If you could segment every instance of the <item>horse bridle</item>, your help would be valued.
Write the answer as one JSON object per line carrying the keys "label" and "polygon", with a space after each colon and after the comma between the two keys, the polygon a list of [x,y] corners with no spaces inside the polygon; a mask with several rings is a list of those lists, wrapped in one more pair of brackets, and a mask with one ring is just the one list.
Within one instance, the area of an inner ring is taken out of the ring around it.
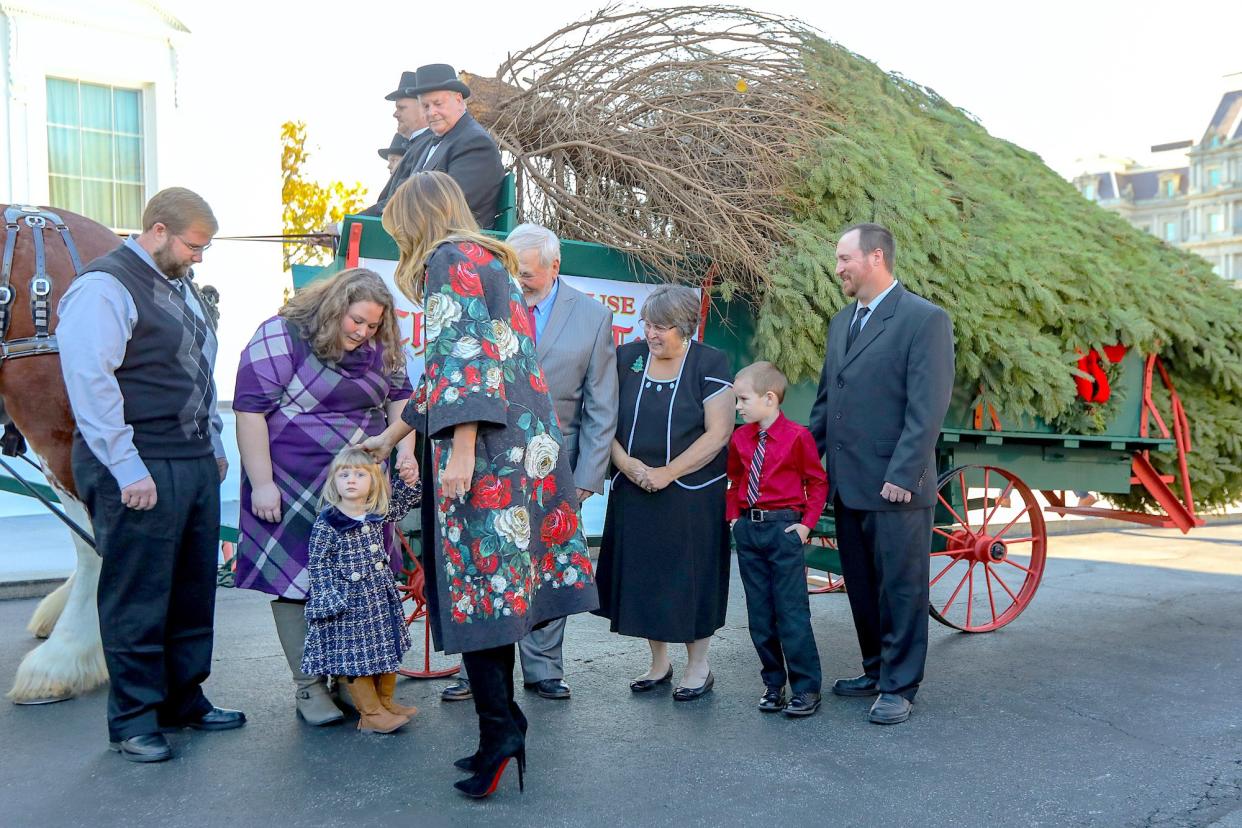
{"label": "horse bridle", "polygon": [[[44,231],[50,225],[58,232],[69,254],[76,276],[82,272],[82,265],[69,229],[56,213],[30,206],[11,206],[3,212],[6,231],[3,258],[0,262],[0,363],[7,359],[59,352],[56,337],[50,330],[52,282],[47,273]],[[15,295],[11,285],[13,259],[18,235],[23,224],[34,231],[35,266],[29,284],[30,311],[34,322],[35,336],[13,340],[5,340],[12,317],[12,303]]]}

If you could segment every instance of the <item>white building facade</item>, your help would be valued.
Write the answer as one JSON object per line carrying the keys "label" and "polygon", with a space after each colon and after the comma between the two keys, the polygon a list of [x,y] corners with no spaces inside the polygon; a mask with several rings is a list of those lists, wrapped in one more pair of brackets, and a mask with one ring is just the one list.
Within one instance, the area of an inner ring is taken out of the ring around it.
{"label": "white building facade", "polygon": [[178,52],[190,34],[184,25],[151,3],[123,0],[104,3],[81,0],[58,0],[54,3],[0,0],[0,159],[0,202],[49,205],[80,213],[118,231],[139,230],[144,202],[162,187],[161,158],[174,157],[178,131]]}

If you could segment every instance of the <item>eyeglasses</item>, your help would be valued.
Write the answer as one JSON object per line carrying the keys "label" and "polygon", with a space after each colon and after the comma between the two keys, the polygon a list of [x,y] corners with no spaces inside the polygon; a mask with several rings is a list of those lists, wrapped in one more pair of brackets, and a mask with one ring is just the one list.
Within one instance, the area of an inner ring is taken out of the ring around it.
{"label": "eyeglasses", "polygon": [[187,248],[194,254],[200,254],[206,251],[212,246],[211,242],[201,245],[191,243],[187,241],[183,236],[174,234],[174,238],[178,239]]}
{"label": "eyeglasses", "polygon": [[641,322],[644,328],[649,331],[662,335],[667,333],[675,329],[675,326],[668,326],[656,324],[649,321],[644,318]]}

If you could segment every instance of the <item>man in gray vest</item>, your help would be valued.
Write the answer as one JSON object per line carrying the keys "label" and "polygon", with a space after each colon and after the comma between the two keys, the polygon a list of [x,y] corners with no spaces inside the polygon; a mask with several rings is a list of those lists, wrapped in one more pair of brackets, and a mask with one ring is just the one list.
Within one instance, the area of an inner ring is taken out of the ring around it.
{"label": "man in gray vest", "polygon": [[227,471],[212,374],[217,347],[213,317],[192,281],[191,266],[201,260],[219,226],[203,198],[181,187],[159,191],[145,207],[142,233],[87,265],[60,302],[57,332],[64,378],[77,426],[72,455],[75,483],[90,513],[102,566],[98,591],[100,629],[110,680],[108,719],[110,747],[132,762],[158,762],[172,757],[165,729],[225,730],[244,725],[244,713],[213,707],[200,688],[211,668],[220,508],[219,486]]}
{"label": "man in gray vest", "polygon": [[[511,232],[506,241],[517,251],[520,265],[519,280],[535,334],[536,355],[561,425],[580,503],[602,492],[618,415],[618,382],[611,310],[558,278],[561,258],[560,242],[552,231],[535,224],[522,224]],[[562,618],[528,634],[518,643],[525,685],[547,699],[569,699],[571,690],[564,680],[562,649],[566,619]],[[468,676],[463,673],[459,681],[441,692],[445,700],[467,699],[471,696]]]}

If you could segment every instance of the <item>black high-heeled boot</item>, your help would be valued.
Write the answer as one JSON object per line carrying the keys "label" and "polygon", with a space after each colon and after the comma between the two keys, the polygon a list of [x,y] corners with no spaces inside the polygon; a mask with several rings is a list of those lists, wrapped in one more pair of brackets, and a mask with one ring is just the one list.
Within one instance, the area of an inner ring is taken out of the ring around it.
{"label": "black high-heeled boot", "polygon": [[[454,767],[466,772],[473,773],[478,771],[477,762],[481,750],[477,750],[474,754],[455,760]],[[510,702],[510,712],[524,739],[528,728],[528,721],[523,712],[515,702]]]}
{"label": "black high-heeled boot", "polygon": [[471,677],[476,712],[479,718],[480,746],[473,763],[474,775],[455,783],[455,787],[464,794],[473,798],[487,797],[495,791],[511,759],[516,759],[519,773],[519,790],[524,790],[525,737],[512,710],[516,707],[512,694],[512,674],[514,663],[514,645],[464,653],[462,658],[467,660],[467,670]]}

